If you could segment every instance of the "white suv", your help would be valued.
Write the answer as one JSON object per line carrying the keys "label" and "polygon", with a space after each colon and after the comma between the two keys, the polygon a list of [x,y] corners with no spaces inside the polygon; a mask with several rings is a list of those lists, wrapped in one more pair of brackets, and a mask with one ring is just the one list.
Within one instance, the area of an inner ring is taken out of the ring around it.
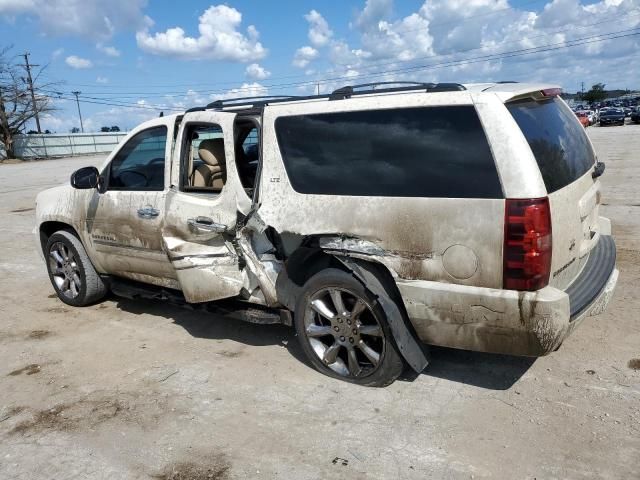
{"label": "white suv", "polygon": [[295,325],[302,346],[313,366],[323,373],[362,385],[380,386],[392,383],[407,363],[418,372],[427,366],[427,344],[536,357],[554,351],[583,318],[601,313],[612,295],[618,276],[609,220],[599,216],[601,162],[596,162],[591,142],[555,86],[533,84],[500,83],[467,85],[447,84],[376,85],[376,90],[348,86],[325,96],[227,100],[147,122],[134,129],[98,170],[92,166],[75,171],[70,184],[42,192],[37,199],[37,240],[59,299],[79,307],[101,300],[109,290],[131,297],[168,298],[189,303],[204,303],[251,321]]}

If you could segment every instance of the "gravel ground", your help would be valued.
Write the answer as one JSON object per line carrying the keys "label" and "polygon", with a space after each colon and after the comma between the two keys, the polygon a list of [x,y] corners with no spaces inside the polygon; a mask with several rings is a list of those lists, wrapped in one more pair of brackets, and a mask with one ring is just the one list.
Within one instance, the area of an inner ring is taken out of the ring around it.
{"label": "gravel ground", "polygon": [[637,294],[640,271],[640,126],[629,126],[587,129],[601,160],[606,161],[603,214],[611,217],[618,248],[619,286],[606,314],[586,320],[555,354],[536,360],[433,348],[432,363],[420,376],[399,381],[385,389],[364,389],[324,377],[303,363],[293,332],[284,327],[249,325],[155,302],[135,302],[113,298],[90,308],[72,309],[56,299],[32,240],[36,192],[66,181],[73,169],[102,161],[98,156],[0,166],[0,479],[196,479],[275,478],[297,479],[340,478],[372,479],[567,478],[640,479],[640,298]]}

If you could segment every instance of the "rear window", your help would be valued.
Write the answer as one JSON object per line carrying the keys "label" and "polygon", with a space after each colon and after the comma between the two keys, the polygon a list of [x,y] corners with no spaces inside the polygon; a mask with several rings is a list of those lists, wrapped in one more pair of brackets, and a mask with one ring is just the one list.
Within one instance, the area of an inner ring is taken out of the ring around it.
{"label": "rear window", "polygon": [[281,117],[276,120],[276,132],[286,170],[293,188],[299,193],[356,196],[432,197],[469,198],[504,198],[490,148],[476,112],[473,106],[438,107],[360,111]]}
{"label": "rear window", "polygon": [[593,167],[595,156],[584,129],[570,109],[558,98],[539,102],[528,100],[507,104],[507,107],[525,136],[538,163],[548,194],[556,191],[575,181]]}

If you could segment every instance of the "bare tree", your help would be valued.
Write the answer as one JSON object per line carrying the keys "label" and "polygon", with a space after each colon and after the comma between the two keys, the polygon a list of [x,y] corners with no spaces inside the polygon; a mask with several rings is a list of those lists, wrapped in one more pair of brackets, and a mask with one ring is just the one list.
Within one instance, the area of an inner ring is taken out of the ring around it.
{"label": "bare tree", "polygon": [[[40,113],[52,111],[53,107],[48,96],[37,93],[32,97],[27,81],[16,62],[17,57],[11,57],[10,53],[11,47],[0,49],[0,140],[3,144],[8,158],[15,158],[14,136],[19,133],[26,123]],[[44,67],[35,76],[34,83],[37,81]],[[52,87],[51,84],[42,87]]]}

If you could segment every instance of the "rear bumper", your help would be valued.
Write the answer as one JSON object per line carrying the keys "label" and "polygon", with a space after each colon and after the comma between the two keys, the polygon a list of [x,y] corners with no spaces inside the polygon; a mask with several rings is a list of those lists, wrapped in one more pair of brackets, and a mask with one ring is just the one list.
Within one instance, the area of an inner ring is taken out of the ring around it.
{"label": "rear bumper", "polygon": [[615,267],[615,244],[610,236],[603,235],[591,254],[582,272],[566,292],[550,286],[535,292],[523,292],[456,285],[416,280],[398,280],[397,284],[402,296],[409,317],[419,337],[424,343],[471,350],[517,355],[539,356],[554,352],[584,318],[602,313],[613,295],[618,277],[618,271]]}

